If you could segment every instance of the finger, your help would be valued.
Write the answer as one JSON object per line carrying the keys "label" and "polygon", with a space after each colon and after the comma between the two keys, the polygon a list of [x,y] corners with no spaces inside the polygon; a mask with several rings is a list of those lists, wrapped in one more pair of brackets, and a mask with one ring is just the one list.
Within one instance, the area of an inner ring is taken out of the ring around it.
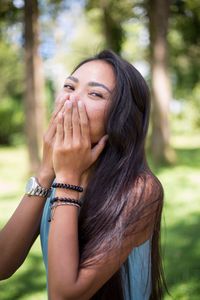
{"label": "finger", "polygon": [[75,100],[73,103],[72,119],[73,135],[73,141],[74,143],[78,143],[80,140],[81,133],[80,130],[80,124],[78,110],[77,103]]}
{"label": "finger", "polygon": [[56,132],[55,145],[57,145],[57,146],[62,144],[64,135],[63,124],[63,117],[62,113],[59,113],[58,118],[58,124],[57,122]]}
{"label": "finger", "polygon": [[52,113],[52,117],[53,115],[57,109],[57,108],[60,104],[60,101],[61,103],[64,99],[63,95],[64,94],[60,93],[56,96],[56,98],[53,104],[55,104],[53,106]]}
{"label": "finger", "polygon": [[57,104],[56,102],[55,108],[53,113],[54,117],[56,117],[58,113],[62,108],[64,105],[65,101],[66,101],[64,97],[62,98],[61,99]]}
{"label": "finger", "polygon": [[60,95],[59,94],[59,98],[57,95],[56,101],[56,105],[53,113],[52,114],[48,127],[48,128],[45,134],[45,140],[50,141],[52,141],[55,137],[57,125],[57,121],[58,115],[60,111],[63,112],[64,106],[64,104],[69,97],[69,95],[64,95],[66,96]]}
{"label": "finger", "polygon": [[46,133],[46,139],[50,141],[55,137],[57,124],[55,122],[51,124],[48,129]]}
{"label": "finger", "polygon": [[103,136],[96,146],[92,149],[92,163],[94,163],[97,159],[103,150],[106,144],[106,142],[108,139],[108,135],[104,135],[106,136]]}
{"label": "finger", "polygon": [[54,114],[53,112],[54,118],[56,118],[59,112],[59,111],[63,110],[64,106],[64,103],[67,102],[65,101],[69,99],[69,95],[66,95],[60,98],[59,103],[58,101],[55,107]]}
{"label": "finger", "polygon": [[70,94],[64,93],[63,93],[62,89],[61,91],[57,96],[55,100],[55,107],[58,105],[60,101],[62,101],[63,98],[67,97],[68,99],[69,95]]}
{"label": "finger", "polygon": [[62,109],[64,105],[64,101],[66,100],[62,99],[62,103],[61,101],[52,115],[47,131],[46,135],[48,139],[52,139],[55,136],[57,124],[57,121],[58,113],[63,110]]}
{"label": "finger", "polygon": [[71,101],[67,100],[65,104],[64,110],[65,108],[64,115],[64,143],[70,143],[72,138],[72,105]]}
{"label": "finger", "polygon": [[49,134],[50,138],[54,136],[56,131],[57,123],[57,119],[59,112],[64,112],[64,104],[69,97],[69,95],[66,96],[61,98],[59,102],[56,105],[55,109],[53,113],[49,124],[48,131],[47,131]]}
{"label": "finger", "polygon": [[90,135],[89,124],[87,115],[85,107],[83,102],[82,101],[78,101],[78,106],[80,122],[81,132],[83,138],[88,140],[90,139]]}
{"label": "finger", "polygon": [[49,123],[49,127],[53,125],[52,124],[56,121],[55,120],[58,114],[61,110],[64,105],[65,100],[63,97],[62,99],[56,106],[51,116],[50,122]]}

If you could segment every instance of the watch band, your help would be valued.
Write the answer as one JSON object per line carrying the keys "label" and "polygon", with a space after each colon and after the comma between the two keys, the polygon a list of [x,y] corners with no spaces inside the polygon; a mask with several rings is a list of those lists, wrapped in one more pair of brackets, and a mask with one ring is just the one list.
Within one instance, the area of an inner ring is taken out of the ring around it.
{"label": "watch band", "polygon": [[44,188],[38,185],[35,189],[36,190],[32,190],[29,195],[34,195],[39,196],[46,197],[50,196],[51,192],[51,187],[50,189]]}
{"label": "watch band", "polygon": [[40,185],[36,177],[31,177],[28,181],[26,187],[26,194],[30,196],[34,196],[49,197],[51,195],[52,189],[53,188],[45,188],[41,186]]}

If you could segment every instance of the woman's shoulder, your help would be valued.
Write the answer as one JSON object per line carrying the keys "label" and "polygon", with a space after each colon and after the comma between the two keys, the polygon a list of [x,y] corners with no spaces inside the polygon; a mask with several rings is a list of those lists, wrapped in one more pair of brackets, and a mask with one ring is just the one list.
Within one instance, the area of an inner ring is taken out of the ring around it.
{"label": "woman's shoulder", "polygon": [[141,184],[146,184],[150,186],[156,186],[160,188],[162,188],[162,185],[160,181],[156,175],[149,169],[145,170],[144,170],[140,172],[139,172],[136,178],[136,182],[140,183]]}
{"label": "woman's shoulder", "polygon": [[123,222],[126,224],[131,237],[131,241],[133,242],[132,247],[136,247],[140,245],[152,237],[154,231],[154,227],[160,219],[163,205],[163,191],[162,186],[160,182],[154,174],[148,171],[140,173],[135,179],[133,184],[128,192],[127,197],[125,203],[125,209],[122,214]]}
{"label": "woman's shoulder", "polygon": [[141,171],[136,177],[132,185],[132,188],[144,190],[145,189],[149,191],[149,192],[152,191],[163,192],[163,188],[162,184],[156,175],[150,170],[144,170],[146,171]]}
{"label": "woman's shoulder", "polygon": [[147,170],[140,172],[137,176],[131,188],[131,189],[135,196],[137,195],[140,196],[147,201],[150,200],[159,198],[161,200],[163,199],[163,195],[164,191],[163,192],[163,187],[159,179],[155,176],[151,170]]}

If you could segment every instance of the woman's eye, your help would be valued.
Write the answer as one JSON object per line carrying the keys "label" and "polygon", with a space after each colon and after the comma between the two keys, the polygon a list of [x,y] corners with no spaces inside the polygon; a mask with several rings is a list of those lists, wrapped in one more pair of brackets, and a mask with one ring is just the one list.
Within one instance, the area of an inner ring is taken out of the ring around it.
{"label": "woman's eye", "polygon": [[93,92],[91,93],[90,94],[90,95],[101,98],[103,98],[103,95],[99,93]]}
{"label": "woman's eye", "polygon": [[74,87],[72,85],[68,84],[64,84],[64,88],[67,88],[69,90],[74,90]]}

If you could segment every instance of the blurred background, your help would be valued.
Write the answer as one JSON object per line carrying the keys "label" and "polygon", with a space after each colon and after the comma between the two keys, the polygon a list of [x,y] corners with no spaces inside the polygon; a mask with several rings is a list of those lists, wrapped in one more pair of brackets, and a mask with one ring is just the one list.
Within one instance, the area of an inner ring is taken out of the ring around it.
{"label": "blurred background", "polygon": [[[162,243],[164,258],[164,265],[168,287],[172,297],[166,294],[165,299],[200,300],[200,242],[199,238],[200,222],[200,207],[199,203],[200,185],[200,83],[199,75],[200,61],[200,38],[199,34],[200,22],[200,0],[73,0],[1,0],[0,5],[0,223],[1,229],[14,211],[23,195],[25,182],[28,176],[36,171],[40,162],[42,136],[51,114],[56,94],[62,86],[65,78],[79,61],[105,48],[109,48],[120,54],[134,65],[142,74],[148,82],[152,96],[152,111],[150,127],[147,143],[148,160],[154,172],[159,178],[165,188],[165,203],[162,228]],[[47,299],[45,273],[41,255],[40,242],[38,238],[22,267],[9,279],[0,283],[0,300],[16,300]]]}

